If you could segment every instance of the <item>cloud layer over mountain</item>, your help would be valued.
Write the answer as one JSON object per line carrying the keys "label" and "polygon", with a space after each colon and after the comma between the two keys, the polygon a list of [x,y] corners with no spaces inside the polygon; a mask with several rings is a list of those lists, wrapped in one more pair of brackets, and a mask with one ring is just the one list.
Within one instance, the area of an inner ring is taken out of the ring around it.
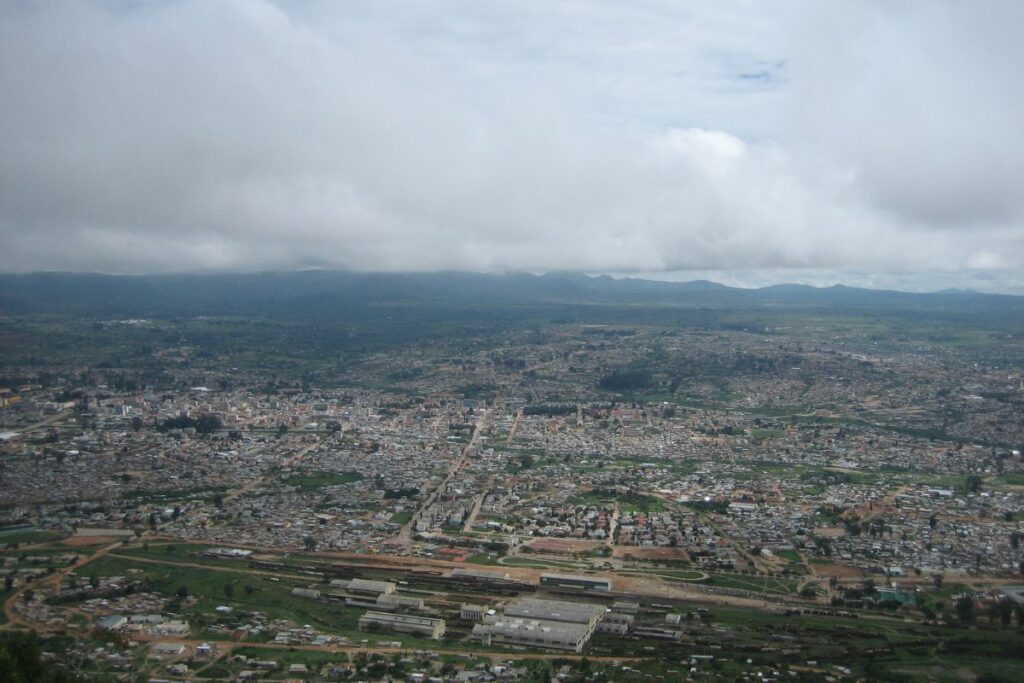
{"label": "cloud layer over mountain", "polygon": [[1024,288],[1010,268],[1024,260],[1024,69],[1024,47],[1017,34],[1024,21],[1020,2],[784,3],[560,2],[271,2],[264,0],[95,0],[71,3],[0,2],[0,271],[52,269],[148,272],[329,266],[366,270],[780,271],[791,269],[921,275],[970,272],[1002,289]]}

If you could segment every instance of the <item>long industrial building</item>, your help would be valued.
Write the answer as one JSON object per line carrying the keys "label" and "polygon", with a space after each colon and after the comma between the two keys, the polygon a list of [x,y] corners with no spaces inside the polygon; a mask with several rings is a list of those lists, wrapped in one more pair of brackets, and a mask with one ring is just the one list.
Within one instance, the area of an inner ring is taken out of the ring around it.
{"label": "long industrial building", "polygon": [[496,617],[490,623],[478,624],[473,627],[472,636],[486,645],[498,644],[530,646],[538,648],[572,651],[579,654],[593,633],[586,625],[561,622],[546,622],[537,620],[501,617]]}
{"label": "long industrial building", "polygon": [[355,578],[350,580],[333,580],[329,583],[332,587],[345,589],[350,593],[364,595],[377,596],[383,594],[390,594],[396,592],[397,585],[391,582]]}
{"label": "long industrial building", "polygon": [[535,598],[522,598],[509,604],[504,610],[505,616],[550,621],[576,623],[583,623],[593,627],[602,619],[605,612],[604,607],[595,604],[557,600],[551,600]]}
{"label": "long industrial building", "polygon": [[446,625],[444,620],[433,618],[373,611],[367,611],[359,620],[359,628],[364,630],[375,627],[397,632],[418,635],[424,635],[430,638],[439,639],[444,635]]}
{"label": "long industrial building", "polygon": [[507,605],[503,615],[484,614],[483,623],[474,626],[472,636],[485,644],[499,644],[528,646],[540,648],[581,652],[604,616],[605,610],[601,605],[529,598],[524,598]]}

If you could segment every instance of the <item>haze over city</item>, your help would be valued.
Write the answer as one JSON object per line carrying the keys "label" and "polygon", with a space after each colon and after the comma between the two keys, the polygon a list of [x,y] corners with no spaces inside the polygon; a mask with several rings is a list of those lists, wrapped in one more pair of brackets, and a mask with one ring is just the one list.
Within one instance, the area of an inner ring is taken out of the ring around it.
{"label": "haze over city", "polygon": [[800,282],[917,290],[960,288],[1022,293],[1024,281],[1016,267],[1024,258],[1024,130],[1018,121],[1024,96],[1023,6],[1018,2],[634,2],[271,2],[267,0],[93,1],[67,3],[0,3],[0,271],[46,270],[151,273],[335,268],[362,271],[575,271],[685,280],[702,277],[742,286]]}

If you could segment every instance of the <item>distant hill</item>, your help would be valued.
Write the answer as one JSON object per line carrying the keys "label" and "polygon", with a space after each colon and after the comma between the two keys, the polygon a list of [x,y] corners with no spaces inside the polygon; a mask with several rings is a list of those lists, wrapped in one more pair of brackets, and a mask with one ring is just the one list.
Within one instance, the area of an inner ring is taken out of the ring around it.
{"label": "distant hill", "polygon": [[315,270],[311,271],[234,274],[117,276],[95,274],[45,273],[0,276],[0,313],[7,315],[58,314],[97,317],[209,315],[253,315],[289,318],[336,318],[370,310],[381,313],[395,307],[421,306],[486,309],[500,307],[569,305],[574,306],[643,306],[721,309],[758,309],[786,306],[836,311],[903,311],[909,314],[928,312],[958,316],[1003,316],[1024,320],[1024,297],[961,291],[924,294],[854,288],[839,285],[822,289],[804,285],[779,285],[756,289],[739,289],[704,280],[689,282],[670,282],[565,273],[531,274],[483,274],[463,272],[384,274]]}

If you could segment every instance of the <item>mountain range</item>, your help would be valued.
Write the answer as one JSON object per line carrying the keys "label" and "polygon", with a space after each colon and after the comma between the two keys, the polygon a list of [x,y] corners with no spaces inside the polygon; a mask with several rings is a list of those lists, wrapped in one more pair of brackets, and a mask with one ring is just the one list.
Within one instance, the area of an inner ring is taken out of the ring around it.
{"label": "mountain range", "polygon": [[240,274],[116,275],[66,273],[0,274],[0,314],[9,315],[57,314],[87,316],[256,315],[290,318],[320,318],[358,309],[421,306],[473,308],[531,306],[642,306],[726,309],[760,309],[785,306],[838,311],[898,311],[977,316],[1004,316],[1024,320],[1024,297],[963,291],[915,293],[836,286],[820,288],[793,283],[754,289],[735,288],[704,280],[673,282],[568,273],[528,274],[487,274],[459,272],[386,274],[323,270]]}

